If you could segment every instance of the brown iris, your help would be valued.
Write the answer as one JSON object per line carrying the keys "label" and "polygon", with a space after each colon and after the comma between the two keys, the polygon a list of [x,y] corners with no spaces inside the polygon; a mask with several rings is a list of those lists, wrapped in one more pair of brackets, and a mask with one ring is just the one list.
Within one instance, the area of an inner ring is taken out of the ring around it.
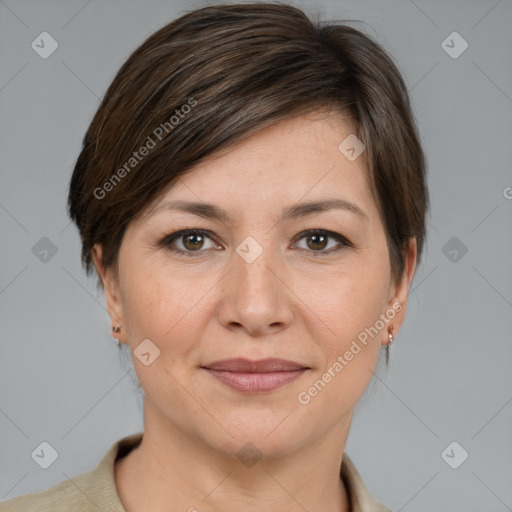
{"label": "brown iris", "polygon": [[[328,237],[324,235],[314,234],[307,237],[307,244],[309,248],[316,250],[320,249],[324,249],[326,246],[328,241]],[[311,239],[316,241],[314,243],[310,243]]]}
{"label": "brown iris", "polygon": [[[193,234],[184,235],[182,238],[184,242],[183,243],[184,247],[189,250],[196,250],[201,248],[204,242],[204,236],[201,234],[197,234],[191,233]],[[189,241],[192,240],[191,244]]]}

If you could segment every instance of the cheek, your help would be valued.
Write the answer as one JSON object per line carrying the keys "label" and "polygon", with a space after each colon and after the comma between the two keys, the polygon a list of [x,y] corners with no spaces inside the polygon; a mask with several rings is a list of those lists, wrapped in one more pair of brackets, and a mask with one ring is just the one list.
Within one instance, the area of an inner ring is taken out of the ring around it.
{"label": "cheek", "polygon": [[151,268],[140,266],[136,269],[132,267],[133,271],[125,281],[124,296],[124,312],[131,337],[130,344],[133,348],[144,339],[148,338],[154,341],[166,355],[167,362],[171,362],[194,348],[191,340],[198,336],[201,329],[202,312],[206,303],[204,296],[213,284],[207,278],[195,279],[184,273],[180,275],[167,269],[154,266]]}
{"label": "cheek", "polygon": [[382,304],[385,296],[383,288],[373,281],[374,287],[364,286],[358,276],[352,275],[339,280],[339,287],[328,295],[316,298],[318,302],[314,312],[328,328],[327,334],[316,336],[316,342],[321,351],[320,364],[310,381],[300,390],[301,394],[297,396],[298,402],[315,416],[324,417],[326,425],[331,425],[337,421],[354,407],[369,383],[376,365],[381,347],[382,334],[371,331],[382,311]]}
{"label": "cheek", "polygon": [[[160,271],[155,268],[151,269],[144,267],[133,268],[129,278],[125,278],[124,297],[124,310],[130,336],[129,342],[136,374],[146,394],[156,402],[160,401],[168,407],[180,410],[187,405],[187,394],[183,392],[183,384],[186,380],[188,367],[195,358],[197,348],[193,341],[199,339],[201,312],[201,292],[192,285],[190,277],[184,276],[177,278]],[[160,351],[159,355],[148,367],[140,363],[134,353],[138,345],[146,339],[153,341]]]}
{"label": "cheek", "polygon": [[370,265],[362,264],[348,266],[330,277],[320,288],[317,281],[315,287],[312,279],[306,284],[308,292],[307,294],[302,293],[304,302],[309,305],[328,330],[328,338],[338,340],[335,344],[343,348],[344,344],[375,323],[382,311],[387,299],[388,289],[388,268],[375,262]]}
{"label": "cheek", "polygon": [[[316,341],[322,348],[322,366],[320,372],[325,378],[331,391],[325,394],[324,398],[328,397],[337,402],[355,402],[368,384],[376,364],[387,324],[383,324],[379,319],[387,299],[388,287],[388,267],[380,263],[381,259],[376,258],[371,264],[352,266],[345,272],[340,272],[333,281],[336,285],[310,295],[315,315],[322,320],[321,325],[325,326],[325,336],[319,336]],[[324,375],[328,370],[331,375]]]}

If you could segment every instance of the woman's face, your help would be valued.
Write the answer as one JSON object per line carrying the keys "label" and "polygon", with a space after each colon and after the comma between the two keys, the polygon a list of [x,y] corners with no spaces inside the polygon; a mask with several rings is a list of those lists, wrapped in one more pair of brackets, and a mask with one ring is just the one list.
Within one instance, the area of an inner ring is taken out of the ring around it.
{"label": "woman's face", "polygon": [[[177,181],[157,204],[128,226],[119,252],[118,279],[104,273],[106,300],[114,325],[123,325],[119,340],[130,345],[135,369],[145,394],[145,427],[179,431],[217,451],[232,455],[250,441],[264,454],[278,456],[311,442],[330,432],[348,430],[354,406],[368,384],[391,325],[395,336],[404,318],[408,290],[415,266],[415,243],[411,244],[409,261],[401,284],[393,285],[384,229],[366,180],[362,157],[351,161],[337,147],[352,131],[341,117],[324,118],[307,116],[286,121],[265,129],[220,156],[203,163]],[[300,363],[301,371],[260,376],[213,372],[206,369],[212,362],[234,358],[253,360],[277,358]],[[308,203],[341,201],[354,207],[297,208]],[[171,207],[176,201],[199,203],[198,214]],[[201,229],[204,233],[186,234],[171,240],[169,234],[188,229]],[[265,388],[276,379],[291,379],[273,389]],[[214,375],[232,379],[233,387]],[[98,246],[93,258],[98,268],[99,252]],[[222,211],[224,219],[211,214]]]}

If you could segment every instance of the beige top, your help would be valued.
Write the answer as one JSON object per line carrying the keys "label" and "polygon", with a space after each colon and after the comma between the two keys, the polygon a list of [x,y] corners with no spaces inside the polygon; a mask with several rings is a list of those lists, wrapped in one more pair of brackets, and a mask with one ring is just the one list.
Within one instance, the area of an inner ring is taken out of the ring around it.
{"label": "beige top", "polygon": [[[0,503],[0,512],[67,512],[71,511],[88,512],[126,512],[117,493],[114,476],[114,464],[117,459],[123,457],[139,444],[142,439],[143,431],[120,439],[112,445],[95,468],[90,471],[72,478],[73,482],[66,480],[41,492],[26,494]],[[392,512],[373,499],[368,492],[357,470],[347,454],[343,454],[340,475],[345,484],[349,499],[351,512]]]}

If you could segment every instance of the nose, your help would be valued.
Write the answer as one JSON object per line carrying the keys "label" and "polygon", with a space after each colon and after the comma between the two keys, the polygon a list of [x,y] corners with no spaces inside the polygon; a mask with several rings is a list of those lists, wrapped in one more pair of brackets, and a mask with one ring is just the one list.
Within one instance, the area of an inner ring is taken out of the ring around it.
{"label": "nose", "polygon": [[262,336],[278,332],[289,326],[293,318],[293,295],[284,265],[270,249],[266,248],[252,262],[250,258],[245,258],[243,252],[233,254],[232,266],[224,280],[218,310],[219,320],[227,328],[231,330],[237,329],[246,331],[250,336]]}

